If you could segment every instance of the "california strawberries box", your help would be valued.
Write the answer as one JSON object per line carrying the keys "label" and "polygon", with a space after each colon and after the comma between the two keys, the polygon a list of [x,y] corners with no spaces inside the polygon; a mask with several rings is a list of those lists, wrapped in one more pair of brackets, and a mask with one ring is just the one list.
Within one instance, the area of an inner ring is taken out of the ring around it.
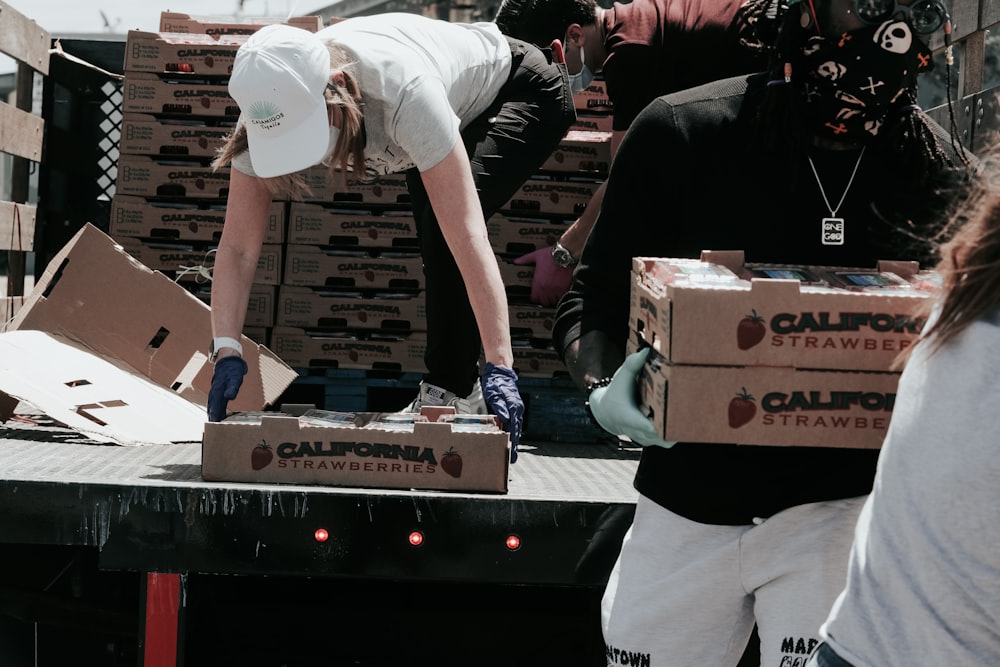
{"label": "california strawberries box", "polygon": [[653,351],[639,375],[640,407],[653,423],[658,433],[667,441],[738,444],[858,448],[880,448],[888,427],[895,401],[899,373],[822,370],[805,370],[788,367],[699,366],[670,364]]}
{"label": "california strawberries box", "polygon": [[915,342],[924,323],[918,315],[937,287],[933,277],[912,262],[882,262],[875,268],[784,266],[744,263],[742,252],[706,252],[701,260],[639,257],[633,259],[630,328],[673,364],[753,366],[783,366],[799,368],[888,371],[897,355]]}
{"label": "california strawberries box", "polygon": [[507,492],[510,439],[492,417],[483,415],[456,415],[448,409],[426,410],[420,415],[369,413],[338,413],[313,409],[297,417],[278,413],[249,413],[230,417],[227,421],[205,424],[202,451],[202,477],[207,480],[327,485],[361,487]]}

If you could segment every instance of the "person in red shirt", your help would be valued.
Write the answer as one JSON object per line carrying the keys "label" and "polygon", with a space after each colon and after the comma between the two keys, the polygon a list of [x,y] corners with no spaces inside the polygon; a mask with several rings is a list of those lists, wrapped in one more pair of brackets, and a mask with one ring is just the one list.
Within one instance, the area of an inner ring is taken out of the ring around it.
{"label": "person in red shirt", "polygon": [[[613,109],[611,152],[613,157],[623,135],[639,112],[656,97],[721,78],[762,70],[766,65],[764,54],[741,43],[735,18],[743,0],[635,0],[602,8],[593,0],[505,0],[499,8],[495,20],[502,33],[538,45],[549,45],[554,40],[561,40],[574,93],[584,89],[597,74],[602,74]],[[582,215],[568,227],[554,247],[539,249],[519,259],[515,263],[536,265],[531,298],[542,305],[554,305],[568,288],[574,268],[599,211],[604,193],[603,184],[587,205]]]}

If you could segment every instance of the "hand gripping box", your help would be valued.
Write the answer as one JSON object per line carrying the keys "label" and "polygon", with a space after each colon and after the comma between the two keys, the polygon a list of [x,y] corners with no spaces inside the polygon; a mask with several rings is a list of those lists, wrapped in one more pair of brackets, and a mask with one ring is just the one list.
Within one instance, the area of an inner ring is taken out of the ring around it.
{"label": "hand gripping box", "polygon": [[205,424],[202,454],[202,477],[209,481],[223,480],[264,483],[312,484],[373,488],[416,489],[505,493],[508,488],[509,434],[494,427],[487,430],[465,430],[457,421],[447,422],[431,414],[425,422],[380,426],[378,413],[347,413],[352,421],[328,426],[313,420],[266,412],[255,419],[241,419],[238,415],[229,421]]}
{"label": "hand gripping box", "polygon": [[745,264],[741,252],[706,252],[701,261],[688,259],[633,258],[630,328],[672,364],[699,365],[768,366],[818,369],[888,371],[897,355],[915,342],[923,324],[919,313],[934,292],[915,279],[922,276],[914,262],[881,262],[877,270],[830,267],[785,267]]}
{"label": "hand gripping box", "polygon": [[[207,357],[212,334],[209,308],[185,289],[131,257],[107,235],[87,223],[51,261],[26,302],[0,336],[0,392],[31,403],[53,417],[99,440],[124,444],[166,443],[200,440],[213,368]],[[242,340],[248,371],[237,399],[229,404],[234,411],[260,410],[273,403],[298,375],[273,353],[244,336]]]}
{"label": "hand gripping box", "polygon": [[761,445],[861,448],[879,448],[887,431],[895,401],[899,373],[799,369],[788,367],[703,366],[671,364],[654,351],[639,374],[639,408],[650,418],[660,436],[669,441]]}

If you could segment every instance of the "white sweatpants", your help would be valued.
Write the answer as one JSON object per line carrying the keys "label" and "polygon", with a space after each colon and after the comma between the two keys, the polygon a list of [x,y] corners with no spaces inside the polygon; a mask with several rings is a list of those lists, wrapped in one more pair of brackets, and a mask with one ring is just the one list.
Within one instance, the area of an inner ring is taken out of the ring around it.
{"label": "white sweatpants", "polygon": [[608,666],[633,665],[640,667],[731,667],[738,663],[756,622],[761,643],[761,667],[802,667],[818,640],[818,630],[845,583],[847,563],[857,518],[866,497],[862,497],[795,506],[748,527],[700,524],[679,516],[640,496],[632,525],[628,531],[602,600],[602,622]]}

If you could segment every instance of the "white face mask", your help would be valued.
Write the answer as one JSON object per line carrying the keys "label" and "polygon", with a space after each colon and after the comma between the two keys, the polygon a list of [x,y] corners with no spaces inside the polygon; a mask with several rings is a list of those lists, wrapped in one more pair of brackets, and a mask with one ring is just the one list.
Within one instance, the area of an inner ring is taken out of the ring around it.
{"label": "white face mask", "polygon": [[[582,91],[594,80],[595,76],[585,62],[585,54],[584,49],[581,45],[580,50],[580,57],[582,65],[581,71],[575,74],[570,74],[569,77],[571,92],[575,94]],[[564,43],[564,51],[568,50],[565,43]]]}

